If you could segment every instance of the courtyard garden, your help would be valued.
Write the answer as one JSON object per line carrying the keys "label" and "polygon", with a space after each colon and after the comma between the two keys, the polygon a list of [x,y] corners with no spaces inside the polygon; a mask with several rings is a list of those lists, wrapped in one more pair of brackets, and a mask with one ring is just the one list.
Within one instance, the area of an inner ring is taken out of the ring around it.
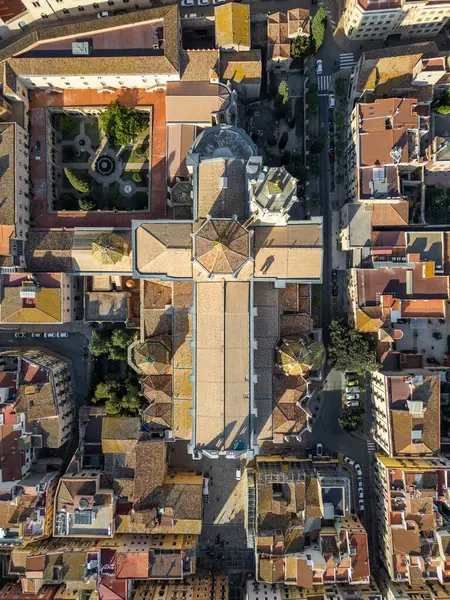
{"label": "courtyard garden", "polygon": [[52,208],[56,211],[87,211],[91,210],[118,211],[148,210],[149,200],[151,149],[151,113],[124,106],[116,100],[98,115],[76,115],[65,113],[53,113],[52,118],[52,126],[61,136],[56,142],[55,154],[57,163],[60,167],[60,174],[57,181],[56,199]]}

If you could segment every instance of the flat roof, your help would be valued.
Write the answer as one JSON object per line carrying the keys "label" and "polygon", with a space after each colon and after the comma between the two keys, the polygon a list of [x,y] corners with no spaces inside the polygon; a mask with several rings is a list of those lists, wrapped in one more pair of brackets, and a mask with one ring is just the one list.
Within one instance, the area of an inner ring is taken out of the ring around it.
{"label": "flat roof", "polygon": [[255,254],[254,277],[259,278],[268,278],[321,281],[323,252],[322,241],[322,226],[317,224],[299,225],[290,224],[284,227],[277,226],[273,227],[261,226],[254,227],[255,235],[254,240]]}
{"label": "flat roof", "polygon": [[197,327],[196,350],[196,415],[195,419],[196,441],[198,446],[220,450],[231,450],[239,442],[247,448],[249,433],[249,353],[249,302],[250,290],[248,282],[201,282],[196,285],[196,319]]}

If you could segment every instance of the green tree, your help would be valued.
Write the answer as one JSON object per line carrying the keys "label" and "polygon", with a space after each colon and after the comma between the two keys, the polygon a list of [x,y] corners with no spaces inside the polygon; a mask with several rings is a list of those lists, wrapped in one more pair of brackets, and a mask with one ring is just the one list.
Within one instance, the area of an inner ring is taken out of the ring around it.
{"label": "green tree", "polygon": [[69,182],[75,189],[81,193],[86,193],[90,192],[92,188],[92,184],[89,178],[83,174],[77,173],[66,167],[64,168],[64,172]]}
{"label": "green tree", "polygon": [[80,198],[78,202],[79,206],[82,211],[86,211],[95,210],[97,206],[95,201],[93,199],[86,197],[82,198]]}
{"label": "green tree", "polygon": [[309,110],[312,115],[318,115],[318,88],[317,84],[311,84],[308,89],[307,94],[307,102]]}
{"label": "green tree", "polygon": [[336,112],[334,120],[335,122],[336,128],[341,129],[344,125],[344,118],[342,114]]}
{"label": "green tree", "polygon": [[118,383],[113,380],[108,380],[103,382],[98,383],[95,389],[94,396],[92,399],[92,403],[104,403],[108,400],[112,400],[116,398],[119,387]]}
{"label": "green tree", "polygon": [[73,118],[69,115],[65,113],[60,113],[56,119],[57,127],[60,132],[66,132],[68,133],[75,129],[76,123]]}
{"label": "green tree", "polygon": [[142,182],[142,178],[141,174],[137,171],[135,171],[132,176],[135,183],[140,183]]}
{"label": "green tree", "polygon": [[310,146],[310,152],[314,154],[318,154],[322,151],[325,146],[325,141],[324,136],[319,136],[321,137],[314,138]]}
{"label": "green tree", "polygon": [[304,36],[300,36],[291,41],[291,50],[290,48],[291,57],[296,58],[307,55],[311,53],[311,38]]}
{"label": "green tree", "polygon": [[362,419],[363,409],[348,411],[343,411],[338,421],[343,430],[349,432],[355,431],[357,429],[362,425]]}
{"label": "green tree", "polygon": [[367,335],[362,334],[355,330],[338,321],[332,321],[329,328],[330,342],[328,349],[328,356],[331,364],[340,371],[353,371],[363,376],[368,371],[372,372],[378,370],[379,366],[376,361],[376,354],[370,339]]}
{"label": "green tree", "polygon": [[139,134],[148,126],[148,115],[144,112],[122,105],[117,99],[112,101],[108,108],[99,115],[99,123],[106,135],[114,146],[126,146],[134,142]]}
{"label": "green tree", "polygon": [[314,47],[315,53],[319,50],[322,45],[324,40],[325,34],[327,15],[326,9],[324,7],[320,7],[317,11],[312,21],[311,28],[312,36],[312,40]]}
{"label": "green tree", "polygon": [[127,349],[116,346],[110,345],[109,350],[109,355],[108,355],[110,360],[125,361],[127,360]]}
{"label": "green tree", "polygon": [[317,155],[311,155],[309,159],[309,166],[311,174],[315,176],[319,176],[321,173],[321,169],[319,163],[319,159]]}
{"label": "green tree", "polygon": [[61,200],[60,200],[63,210],[76,210],[77,208],[77,201],[76,197],[72,194],[68,193],[65,193],[61,198]]}
{"label": "green tree", "polygon": [[112,397],[106,401],[105,406],[107,414],[121,416],[132,416],[138,413],[142,403],[138,387],[128,381],[121,389],[121,396]]}
{"label": "green tree", "polygon": [[431,203],[427,212],[428,212],[433,219],[440,222],[450,222],[450,190],[444,189],[436,189],[433,190]]}
{"label": "green tree", "polygon": [[289,98],[289,91],[288,84],[286,80],[282,80],[279,85],[278,88],[278,93],[282,100],[282,103],[285,104],[288,102]]}
{"label": "green tree", "polygon": [[99,356],[108,353],[109,349],[109,342],[108,337],[95,331],[93,331],[89,345],[89,349],[90,353],[94,356]]}
{"label": "green tree", "polygon": [[131,341],[131,335],[124,329],[115,329],[111,335],[111,344],[117,347],[122,348],[127,348]]}

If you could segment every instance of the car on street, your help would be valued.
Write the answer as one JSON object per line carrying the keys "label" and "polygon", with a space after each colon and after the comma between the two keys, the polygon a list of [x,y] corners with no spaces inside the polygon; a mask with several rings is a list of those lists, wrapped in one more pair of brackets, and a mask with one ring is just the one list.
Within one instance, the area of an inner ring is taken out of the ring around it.
{"label": "car on street", "polygon": [[332,94],[330,94],[328,98],[329,102],[329,107],[330,109],[334,109],[335,107],[335,96]]}
{"label": "car on street", "polygon": [[33,332],[31,335],[31,337],[35,338],[39,338],[43,336],[42,335],[40,332]]}
{"label": "car on street", "polygon": [[344,405],[345,407],[346,408],[356,408],[360,406],[360,404],[358,400],[349,400],[351,401],[346,401]]}
{"label": "car on street", "polygon": [[69,337],[69,333],[67,332],[56,332],[56,337],[61,338],[67,338]]}
{"label": "car on street", "polygon": [[359,400],[359,394],[347,394],[346,400],[348,401],[353,400]]}
{"label": "car on street", "polygon": [[360,511],[364,511],[364,503],[362,499],[359,499],[359,507]]}
{"label": "car on street", "polygon": [[203,494],[204,496],[208,496],[209,494],[209,479],[208,477],[204,477],[203,480]]}
{"label": "car on street", "polygon": [[316,456],[321,457],[323,456],[323,445],[321,443],[317,443],[316,448]]}
{"label": "car on street", "polygon": [[354,466],[355,462],[354,460],[349,457],[345,456],[343,460],[345,460],[343,461],[351,466]]}
{"label": "car on street", "polygon": [[356,393],[360,393],[360,388],[355,386],[348,386],[345,388],[345,392],[349,394]]}
{"label": "car on street", "polygon": [[332,288],[332,294],[333,296],[337,296],[338,294],[338,289],[336,285],[333,285]]}
{"label": "car on street", "polygon": [[201,6],[206,6],[210,4],[210,0],[198,0],[198,5]]}
{"label": "car on street", "polygon": [[329,141],[328,147],[329,151],[334,151],[335,147],[335,143],[333,139],[330,138]]}
{"label": "car on street", "polygon": [[194,6],[195,2],[195,0],[182,0],[181,3],[181,7],[190,7]]}
{"label": "car on street", "polygon": [[364,491],[363,489],[359,489],[358,492],[358,498],[360,499],[364,499]]}
{"label": "car on street", "polygon": [[349,387],[357,387],[359,384],[358,380],[354,379],[349,380],[348,378],[346,381],[346,385]]}
{"label": "car on street", "polygon": [[321,59],[317,59],[316,62],[316,73],[317,75],[321,75],[323,72],[323,63]]}
{"label": "car on street", "polygon": [[330,151],[329,154],[329,159],[331,163],[334,163],[335,161],[335,153],[332,151]]}
{"label": "car on street", "polygon": [[362,477],[362,471],[361,467],[357,462],[354,466],[355,471],[357,474],[357,475]]}
{"label": "car on street", "polygon": [[24,338],[26,337],[26,333],[22,332],[16,332],[14,335],[15,338]]}
{"label": "car on street", "polygon": [[241,467],[239,466],[237,466],[235,472],[235,479],[240,482],[242,475]]}
{"label": "car on street", "polygon": [[53,338],[57,337],[57,333],[55,332],[45,332],[44,335],[45,338]]}
{"label": "car on street", "polygon": [[97,18],[99,18],[100,19],[109,17],[110,15],[108,11],[102,11],[97,13]]}
{"label": "car on street", "polygon": [[336,285],[337,281],[337,271],[338,270],[334,269],[332,271],[332,281],[333,285]]}

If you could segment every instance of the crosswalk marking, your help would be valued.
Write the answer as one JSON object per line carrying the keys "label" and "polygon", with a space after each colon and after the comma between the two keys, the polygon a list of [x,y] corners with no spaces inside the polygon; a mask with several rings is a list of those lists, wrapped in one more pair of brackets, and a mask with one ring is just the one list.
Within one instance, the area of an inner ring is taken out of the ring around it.
{"label": "crosswalk marking", "polygon": [[318,75],[317,78],[318,91],[320,92],[327,91],[329,90],[331,82],[331,75]]}
{"label": "crosswalk marking", "polygon": [[340,69],[353,68],[357,61],[356,60],[353,53],[341,53],[340,56]]}

